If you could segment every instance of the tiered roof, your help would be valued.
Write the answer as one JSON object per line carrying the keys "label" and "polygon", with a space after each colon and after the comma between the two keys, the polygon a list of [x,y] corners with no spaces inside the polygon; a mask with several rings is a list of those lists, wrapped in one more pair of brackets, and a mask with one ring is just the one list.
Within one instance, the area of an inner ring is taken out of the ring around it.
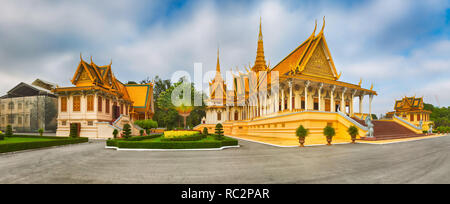
{"label": "tiered roof", "polygon": [[133,104],[135,111],[147,112],[153,109],[152,101],[153,93],[153,83],[145,84],[124,84],[117,79],[111,69],[112,61],[109,65],[99,66],[92,61],[92,56],[90,63],[84,61],[80,54],[80,62],[71,81],[75,87],[69,87],[57,88],[52,91],[57,92],[92,90],[100,90],[106,92],[126,101]]}

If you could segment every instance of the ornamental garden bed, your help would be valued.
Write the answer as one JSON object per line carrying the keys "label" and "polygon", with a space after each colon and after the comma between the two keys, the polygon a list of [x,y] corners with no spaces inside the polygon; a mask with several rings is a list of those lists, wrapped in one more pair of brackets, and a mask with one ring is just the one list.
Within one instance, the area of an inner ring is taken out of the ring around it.
{"label": "ornamental garden bed", "polygon": [[88,142],[88,138],[79,138],[57,137],[39,136],[19,135],[15,135],[11,137],[4,137],[4,140],[0,140],[0,153],[12,152],[17,151],[33,149],[43,148],[55,146],[67,145],[72,144],[76,144]]}
{"label": "ornamental garden bed", "polygon": [[107,148],[126,149],[147,149],[151,150],[160,149],[221,149],[225,147],[238,147],[238,141],[232,138],[224,137],[220,140],[212,135],[204,136],[206,135],[196,134],[187,136],[183,136],[168,138],[164,137],[161,133],[160,135],[156,135],[140,137],[133,137],[126,139],[116,139],[107,141]]}

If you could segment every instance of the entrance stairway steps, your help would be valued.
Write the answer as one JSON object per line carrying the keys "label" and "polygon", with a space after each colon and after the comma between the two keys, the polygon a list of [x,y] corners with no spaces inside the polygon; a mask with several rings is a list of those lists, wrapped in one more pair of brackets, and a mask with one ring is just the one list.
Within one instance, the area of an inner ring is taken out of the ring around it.
{"label": "entrance stairway steps", "polygon": [[[393,121],[383,121],[373,120],[372,122],[374,125],[374,137],[376,138],[365,138],[365,140],[385,140],[400,139],[426,136],[423,134],[416,134],[416,133],[401,125]],[[358,118],[351,118],[353,119],[359,123],[365,126],[366,126],[365,121],[362,120]]]}

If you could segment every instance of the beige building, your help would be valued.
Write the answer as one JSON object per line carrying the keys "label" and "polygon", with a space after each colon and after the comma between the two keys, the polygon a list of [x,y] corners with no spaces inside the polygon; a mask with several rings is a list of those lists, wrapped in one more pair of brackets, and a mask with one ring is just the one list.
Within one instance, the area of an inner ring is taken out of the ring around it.
{"label": "beige building", "polygon": [[[19,84],[9,91],[4,96],[0,97],[0,129],[4,131],[8,125],[12,125],[13,131],[23,133],[35,133],[41,128],[48,132],[56,132],[57,104],[57,96],[52,93],[48,88],[50,86],[54,86],[52,84],[38,79],[31,84],[23,83]],[[44,84],[47,86],[39,86]]]}

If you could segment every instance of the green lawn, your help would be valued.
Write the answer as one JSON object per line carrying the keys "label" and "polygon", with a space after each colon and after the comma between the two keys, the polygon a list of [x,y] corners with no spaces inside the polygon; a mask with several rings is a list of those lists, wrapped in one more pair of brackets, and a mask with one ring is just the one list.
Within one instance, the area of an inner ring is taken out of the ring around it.
{"label": "green lawn", "polygon": [[5,139],[4,140],[0,140],[0,144],[6,144],[19,143],[28,142],[45,141],[52,141],[57,139],[40,138],[36,137],[37,138],[30,138],[12,137],[5,137]]}

